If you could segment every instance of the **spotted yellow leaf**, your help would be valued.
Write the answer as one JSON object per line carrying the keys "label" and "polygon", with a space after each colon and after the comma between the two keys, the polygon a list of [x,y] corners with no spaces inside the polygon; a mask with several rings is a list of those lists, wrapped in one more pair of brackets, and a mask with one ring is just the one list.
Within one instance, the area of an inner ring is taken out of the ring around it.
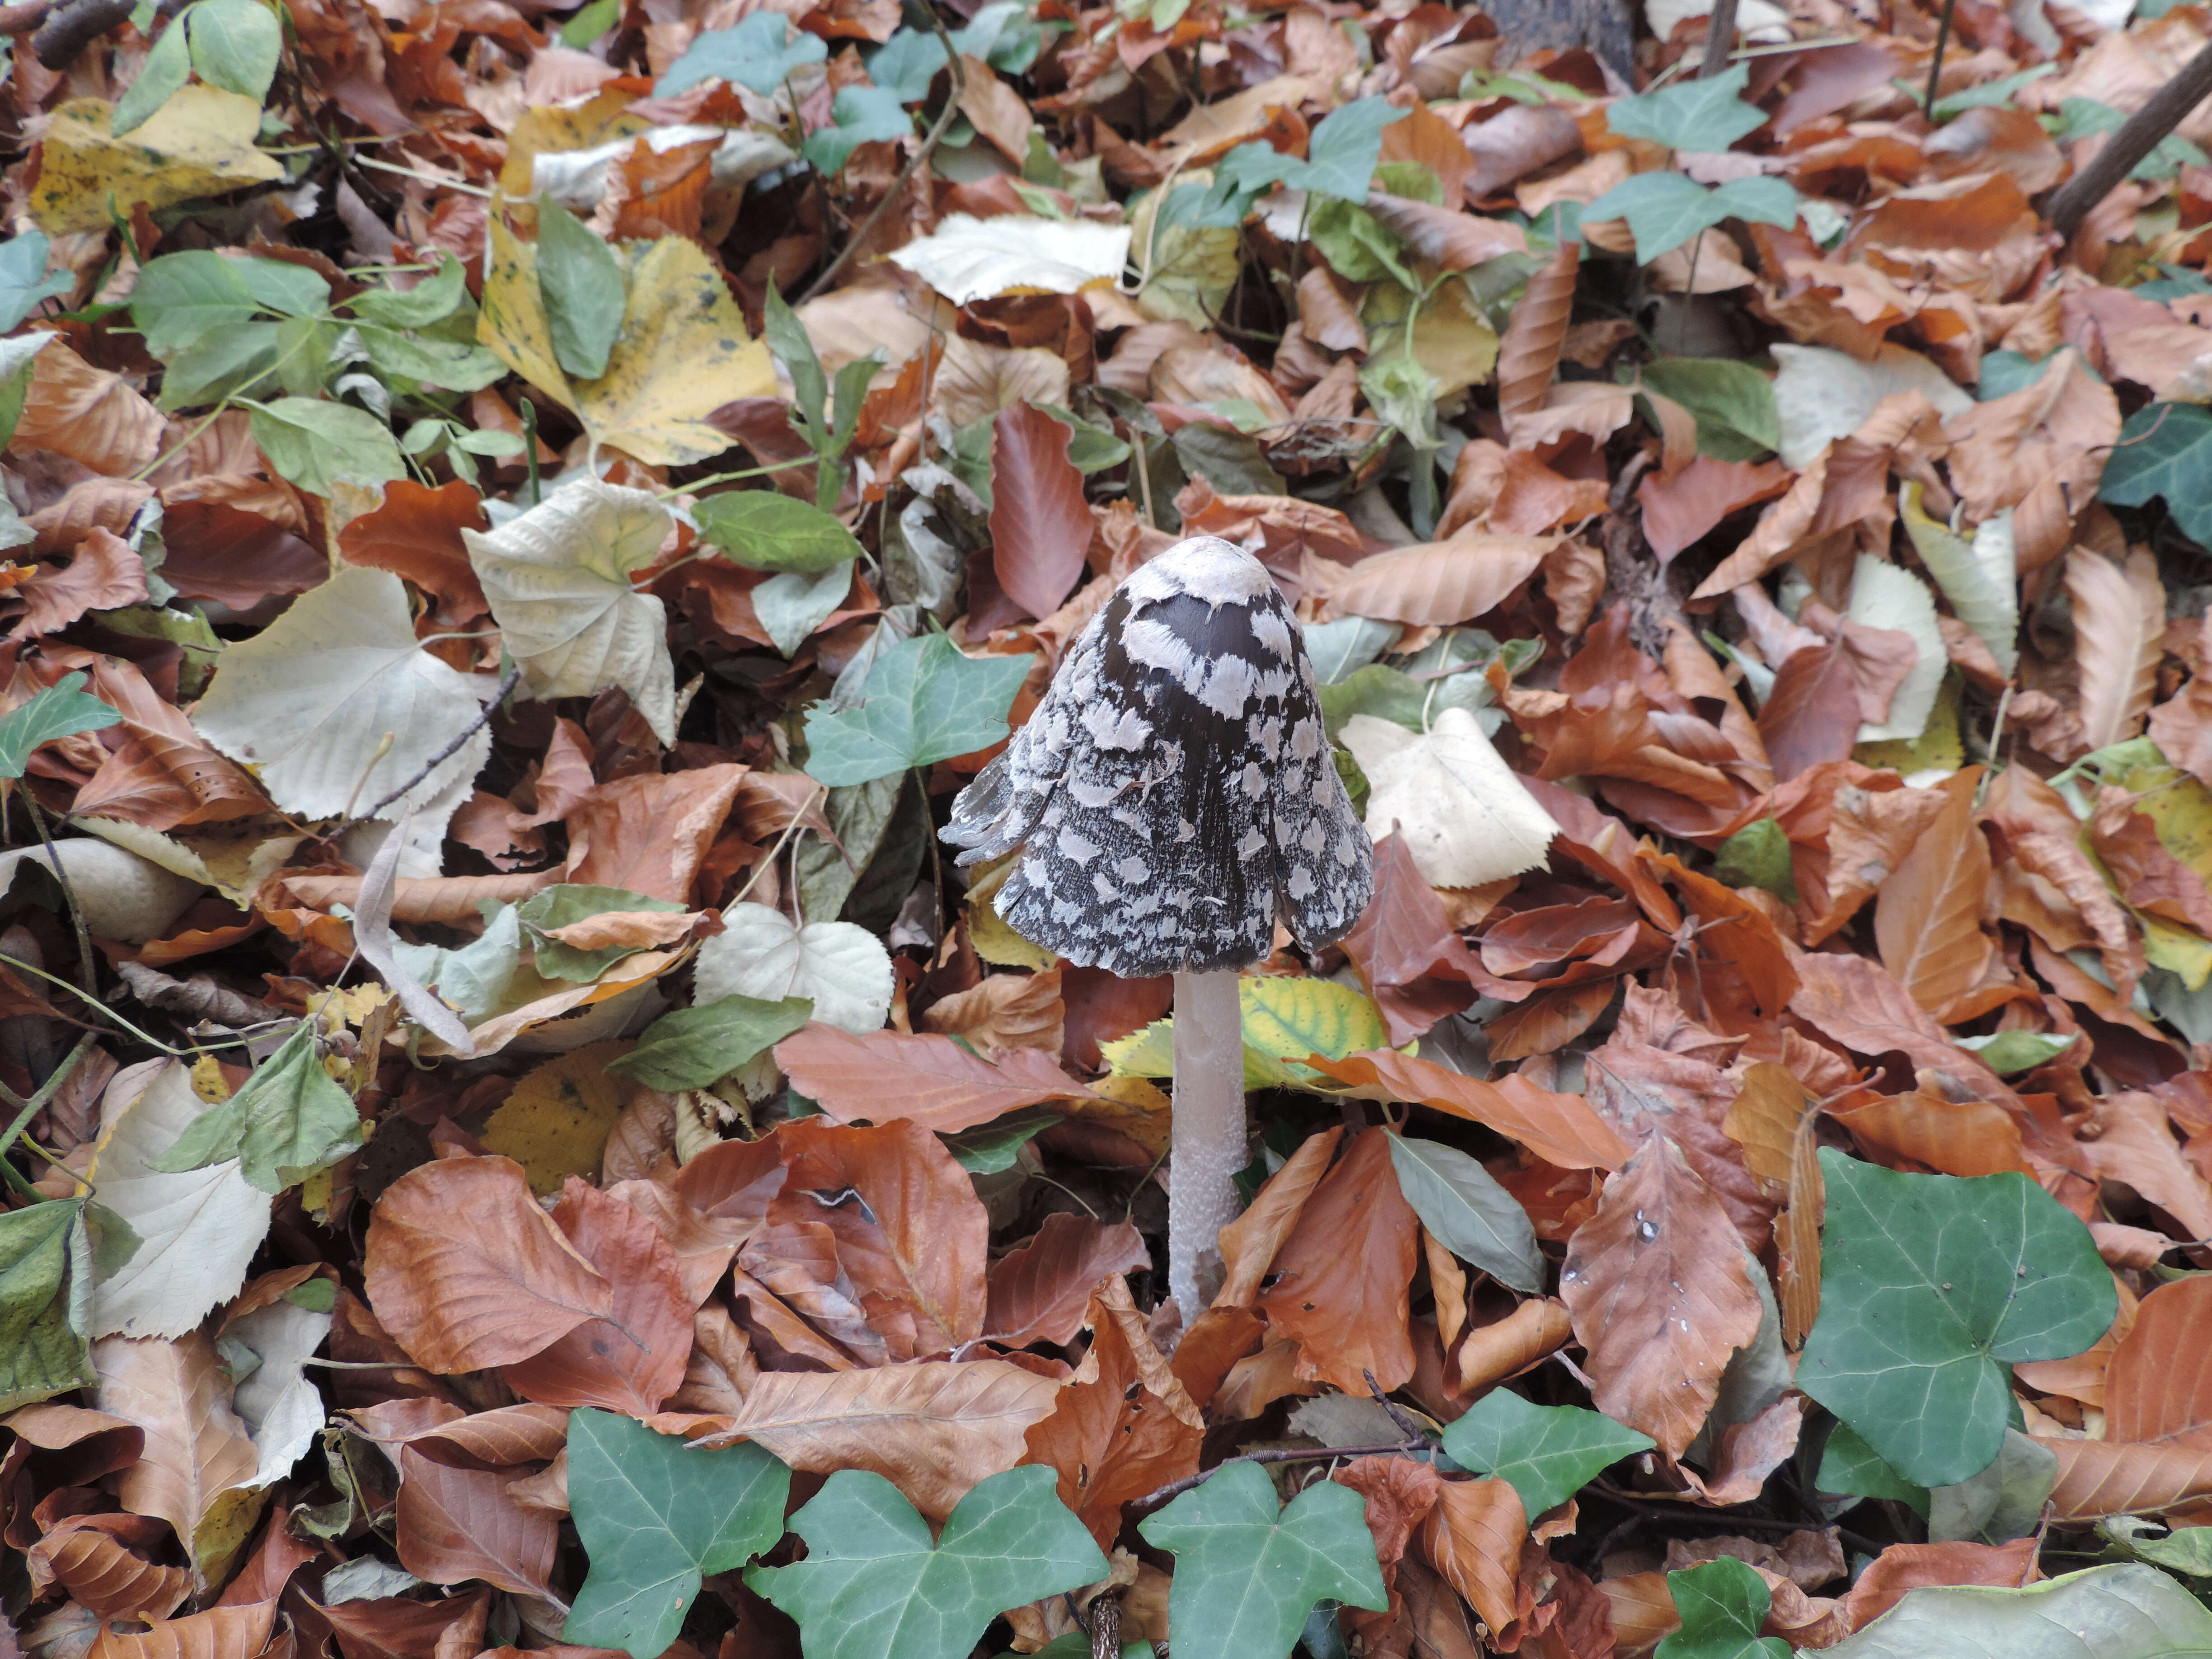
{"label": "spotted yellow leaf", "polygon": [[154,210],[283,178],[278,161],[253,149],[262,112],[258,100],[211,86],[189,85],[178,91],[124,139],[111,135],[113,105],[96,98],[73,99],[53,112],[40,146],[40,176],[28,198],[32,217],[50,235],[107,228],[115,217],[127,218],[140,204]]}

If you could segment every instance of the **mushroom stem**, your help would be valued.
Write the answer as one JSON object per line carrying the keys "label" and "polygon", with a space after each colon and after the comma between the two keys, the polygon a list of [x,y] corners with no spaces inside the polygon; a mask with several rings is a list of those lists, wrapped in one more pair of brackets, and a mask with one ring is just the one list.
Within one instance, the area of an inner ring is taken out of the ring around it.
{"label": "mushroom stem", "polygon": [[1239,973],[1231,969],[1202,972],[1180,971],[1175,975],[1174,1060],[1169,1286],[1182,1310],[1186,1329],[1211,1299],[1224,1277],[1217,1236],[1238,1212],[1233,1177],[1247,1163]]}

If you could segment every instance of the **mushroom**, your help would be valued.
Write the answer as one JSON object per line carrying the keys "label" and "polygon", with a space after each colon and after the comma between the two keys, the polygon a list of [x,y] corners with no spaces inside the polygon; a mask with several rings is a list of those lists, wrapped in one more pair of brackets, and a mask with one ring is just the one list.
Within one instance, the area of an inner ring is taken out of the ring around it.
{"label": "mushroom", "polygon": [[1247,1163],[1238,970],[1269,955],[1279,920],[1309,951],[1342,937],[1365,908],[1372,886],[1371,844],[1334,765],[1298,623],[1267,569],[1247,552],[1218,537],[1184,539],[1131,574],[1075,641],[1034,714],[957,799],[944,839],[963,848],[961,866],[1020,852],[995,901],[1000,915],[1023,936],[1072,962],[1129,977],[1174,974],[1175,1022],[1169,1288],[1188,1322],[1220,1283],[1218,1231],[1237,1213],[1233,1177]]}

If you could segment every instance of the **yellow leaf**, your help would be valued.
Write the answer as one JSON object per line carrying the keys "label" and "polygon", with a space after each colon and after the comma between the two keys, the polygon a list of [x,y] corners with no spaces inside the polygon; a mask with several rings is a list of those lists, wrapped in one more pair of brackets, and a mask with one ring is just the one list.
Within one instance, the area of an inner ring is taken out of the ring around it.
{"label": "yellow leaf", "polygon": [[[1315,1075],[1297,1061],[1316,1053],[1340,1059],[1352,1053],[1389,1046],[1384,1026],[1374,1003],[1363,994],[1330,981],[1303,976],[1243,978],[1239,987],[1243,1029],[1245,1085],[1248,1090],[1273,1086],[1310,1087]],[[1173,1075],[1172,1018],[1157,1021],[1132,1036],[1101,1045],[1101,1052],[1116,1078],[1156,1078]]]}
{"label": "yellow leaf", "polygon": [[1171,1103],[1167,1094],[1143,1078],[1109,1076],[1093,1085],[1095,1097],[1054,1103],[1054,1108],[1067,1115],[1098,1124],[1122,1134],[1155,1158],[1165,1155],[1170,1145]]}
{"label": "yellow leaf", "polygon": [[2174,971],[2191,993],[2201,990],[2212,975],[2212,944],[2192,930],[2175,926],[2140,912],[2136,917],[2143,927],[2145,957],[2151,965]]}
{"label": "yellow leaf", "polygon": [[106,228],[112,216],[126,218],[139,204],[155,209],[283,178],[282,165],[252,148],[260,124],[260,105],[252,99],[210,86],[190,85],[179,89],[125,139],[110,136],[113,105],[100,99],[73,99],[53,112],[40,144],[40,179],[29,195],[30,212],[40,227],[51,234]]}
{"label": "yellow leaf", "polygon": [[194,1060],[190,1072],[192,1091],[197,1097],[210,1103],[220,1103],[230,1098],[232,1091],[222,1073],[216,1055],[203,1053]]}
{"label": "yellow leaf", "polygon": [[1202,331],[1211,327],[1238,278],[1242,260],[1242,232],[1237,228],[1172,226],[1155,228],[1156,212],[1164,198],[1188,186],[1201,191],[1212,179],[1211,168],[1185,172],[1174,183],[1146,194],[1131,217],[1131,253],[1143,276],[1136,305],[1146,316],[1161,320],[1182,320]]}
{"label": "yellow leaf", "polygon": [[[1420,312],[1414,328],[1413,359],[1436,380],[1436,396],[1441,400],[1468,386],[1486,383],[1492,378],[1500,343],[1494,328],[1467,295],[1464,283],[1447,281]],[[1374,358],[1402,349],[1404,315],[1413,297],[1392,283],[1375,283],[1363,314],[1370,322]]]}
{"label": "yellow leaf", "polygon": [[518,239],[494,217],[477,339],[526,380],[580,415],[593,441],[651,465],[678,465],[708,459],[728,448],[731,440],[706,418],[728,401],[775,394],[774,368],[765,343],[750,339],[740,309],[703,251],[684,236],[668,236],[630,251],[625,319],[604,375],[591,381],[572,382],[557,366],[536,276],[535,247]]}
{"label": "yellow leaf", "polygon": [[2212,884],[2212,793],[2194,777],[2170,766],[2156,765],[2133,769],[2122,781],[2122,787],[2139,797],[2134,807],[2151,818],[2160,842],[2166,851]]}
{"label": "yellow leaf", "polygon": [[1959,679],[1948,674],[1921,735],[1917,740],[1893,739],[1858,744],[1853,749],[1852,758],[1860,764],[1876,769],[1893,769],[1907,778],[1926,772],[1954,773],[1964,766],[1966,758],[1959,727]]}
{"label": "yellow leaf", "polygon": [[970,942],[980,957],[992,964],[1042,970],[1059,960],[1054,953],[1018,934],[998,913],[994,897],[1012,872],[1019,855],[1018,852],[979,866],[969,886],[966,900]]}
{"label": "yellow leaf", "polygon": [[535,160],[539,154],[589,149],[616,139],[629,137],[649,130],[652,123],[629,112],[629,94],[611,91],[599,94],[573,110],[548,106],[526,107],[508,133],[506,159],[499,179],[500,191],[511,202],[520,205],[536,195]]}
{"label": "yellow leaf", "polygon": [[505,1103],[493,1113],[481,1138],[487,1151],[513,1158],[525,1167],[532,1191],[542,1196],[558,1192],[568,1175],[595,1180],[607,1138],[625,1106],[629,1085],[606,1073],[607,1064],[635,1046],[628,1040],[591,1043],[544,1064],[522,1077]]}

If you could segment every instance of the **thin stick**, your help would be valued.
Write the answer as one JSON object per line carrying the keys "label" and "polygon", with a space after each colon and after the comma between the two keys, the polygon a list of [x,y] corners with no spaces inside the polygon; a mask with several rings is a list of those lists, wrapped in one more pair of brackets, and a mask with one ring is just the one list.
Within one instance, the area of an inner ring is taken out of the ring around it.
{"label": "thin stick", "polygon": [[81,901],[53,840],[50,827],[27,783],[20,792],[46,849],[52,872],[68,904],[79,955],[79,975],[87,1000],[100,1007],[94,960]]}
{"label": "thin stick", "polygon": [[33,1118],[65,1083],[94,1040],[94,1034],[88,1031],[82,1035],[67,1056],[31,1097],[22,1102],[18,1113],[4,1132],[0,1132],[0,1158],[3,1158]]}
{"label": "thin stick", "polygon": [[2212,92],[2212,45],[2197,53],[2109,137],[2087,164],[2049,198],[2046,211],[2051,227],[2064,240],[2070,241],[2087,215]]}
{"label": "thin stick", "polygon": [[1204,1483],[1227,1464],[1243,1462],[1267,1465],[1302,1461],[1320,1461],[1395,1454],[1408,1455],[1429,1449],[1425,1438],[1407,1442],[1360,1446],[1331,1447],[1310,1449],[1270,1449],[1233,1456],[1212,1468],[1168,1484],[1136,1500],[1133,1507],[1141,1510],[1154,1508]]}
{"label": "thin stick", "polygon": [[1945,0],[1939,20],[1929,77],[1923,100],[1923,114],[1930,122],[1934,120],[1934,105],[1936,100],[1939,78],[1947,45],[1953,25],[1956,0]]}
{"label": "thin stick", "polygon": [[382,811],[422,783],[435,769],[459,750],[487,722],[515,688],[520,678],[522,666],[519,660],[511,663],[491,698],[465,729],[424,763],[416,775],[381,799],[358,817],[350,818],[325,836],[327,840],[364,821],[375,818]]}
{"label": "thin stick", "polygon": [[932,28],[944,46],[951,76],[951,92],[945,106],[916,150],[902,168],[890,190],[854,232],[840,253],[801,295],[801,304],[826,290],[863,245],[921,166],[925,164],[957,117],[966,85],[961,56],[933,5],[923,7]]}
{"label": "thin stick", "polygon": [[1728,65],[1735,46],[1738,0],[1715,0],[1710,15],[1704,60],[1698,71],[1698,79],[1710,78],[1722,72]]}

